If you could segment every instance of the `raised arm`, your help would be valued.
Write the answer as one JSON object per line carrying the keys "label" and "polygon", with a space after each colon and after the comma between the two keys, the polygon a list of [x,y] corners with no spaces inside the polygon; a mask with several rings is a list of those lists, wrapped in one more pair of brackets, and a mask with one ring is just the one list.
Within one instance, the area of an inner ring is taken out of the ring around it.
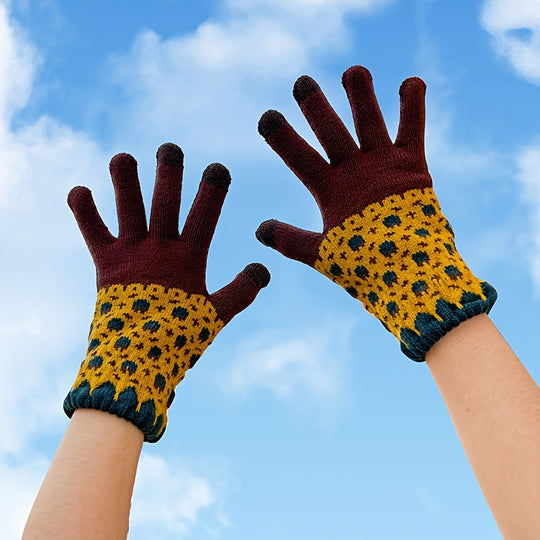
{"label": "raised arm", "polygon": [[487,315],[479,315],[462,324],[435,343],[426,356],[426,362],[444,399],[460,440],[488,503],[505,539],[533,540],[540,537],[540,429],[540,389],[511,349]]}
{"label": "raised arm", "polygon": [[125,538],[128,530],[130,503],[136,469],[143,441],[156,442],[163,436],[167,423],[167,410],[174,398],[175,389],[224,326],[238,313],[247,307],[270,279],[267,269],[258,263],[250,264],[230,283],[212,295],[208,292],[205,278],[208,250],[230,182],[229,172],[221,164],[212,164],[205,171],[198,191],[181,233],[178,228],[183,162],[183,152],[175,145],[168,143],[158,149],[156,179],[148,227],[134,157],[121,153],[111,160],[110,170],[115,190],[119,229],[118,238],[111,235],[98,213],[89,190],[83,187],[75,187],[67,198],[96,265],[98,294],[87,352],[76,379],[64,402],[64,410],[72,420],[39,492],[25,529],[24,539],[42,538]]}
{"label": "raised arm", "polygon": [[346,70],[342,79],[351,107],[357,140],[346,129],[315,81],[306,75],[297,80],[292,93],[327,155],[327,160],[301,138],[278,111],[266,111],[259,123],[259,132],[312,193],[323,217],[323,232],[306,231],[274,220],[263,222],[256,233],[260,241],[287,256],[311,266],[344,288],[353,298],[357,299],[397,338],[404,354],[418,363],[426,360],[442,393],[473,468],[500,527],[507,538],[518,540],[540,538],[540,518],[537,510],[540,493],[540,391],[487,317],[496,299],[496,291],[489,283],[476,277],[458,253],[451,226],[443,214],[433,189],[424,153],[425,85],[418,77],[405,80],[400,89],[401,104],[399,129],[395,142],[390,139],[375,95],[370,72],[359,65]]}

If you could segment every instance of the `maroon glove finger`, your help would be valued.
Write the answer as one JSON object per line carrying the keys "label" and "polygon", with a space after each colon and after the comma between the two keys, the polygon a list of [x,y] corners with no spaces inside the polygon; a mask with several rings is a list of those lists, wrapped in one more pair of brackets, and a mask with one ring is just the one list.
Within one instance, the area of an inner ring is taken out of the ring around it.
{"label": "maroon glove finger", "polygon": [[386,147],[392,144],[381,112],[375,94],[371,74],[367,69],[361,66],[353,66],[344,72],[342,82],[347,94],[351,107],[356,130],[360,143],[361,150],[365,152]]}
{"label": "maroon glove finger", "polygon": [[88,188],[81,186],[77,186],[72,189],[68,195],[67,202],[74,215],[80,230],[94,260],[103,247],[112,243],[115,239],[109,231],[98,212],[93,199],[91,192]]}
{"label": "maroon glove finger", "polygon": [[306,230],[275,220],[267,220],[260,225],[256,232],[256,237],[265,245],[273,248],[289,258],[297,260],[311,266],[313,266],[318,254],[319,247],[324,237],[324,234]]}
{"label": "maroon glove finger", "polygon": [[124,153],[115,155],[111,160],[109,167],[115,193],[119,230],[118,237],[130,241],[136,241],[146,234],[146,219],[144,205],[137,172],[137,162],[131,155]]}
{"label": "maroon glove finger", "polygon": [[215,308],[220,319],[226,324],[238,313],[251,304],[261,289],[267,286],[270,280],[270,274],[266,267],[258,263],[253,263],[246,266],[244,270],[237,275],[233,281],[210,296],[210,301]]}
{"label": "maroon glove finger", "polygon": [[425,98],[426,86],[423,80],[414,76],[403,81],[400,88],[400,119],[397,137],[396,136],[395,146],[406,146],[423,151],[424,145],[425,119]]}
{"label": "maroon glove finger", "polygon": [[153,236],[161,238],[178,238],[178,227],[183,171],[183,152],[178,146],[172,143],[165,143],[159,147],[156,157],[157,163],[156,178],[152,202],[150,221],[150,232]]}
{"label": "maroon glove finger", "polygon": [[323,147],[332,165],[336,165],[358,152],[358,146],[341,120],[332,107],[316,82],[308,76],[301,76],[294,85],[293,94],[309,124]]}
{"label": "maroon glove finger", "polygon": [[188,215],[183,229],[182,236],[193,253],[193,257],[203,256],[206,262],[206,257],[231,179],[229,172],[223,165],[215,163],[208,166],[204,171],[198,192]]}
{"label": "maroon glove finger", "polygon": [[317,151],[313,148],[301,137],[295,131],[286,120],[282,114],[274,110],[269,110],[262,115],[258,125],[259,132],[273,149],[314,195],[325,187],[321,184],[325,171],[329,172],[330,166]]}

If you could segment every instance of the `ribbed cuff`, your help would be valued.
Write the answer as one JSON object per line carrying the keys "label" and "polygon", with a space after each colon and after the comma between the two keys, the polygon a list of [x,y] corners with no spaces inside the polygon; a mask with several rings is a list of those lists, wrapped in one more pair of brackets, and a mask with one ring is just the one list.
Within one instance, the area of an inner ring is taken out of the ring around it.
{"label": "ribbed cuff", "polygon": [[451,330],[463,322],[481,313],[489,313],[497,298],[497,291],[488,282],[479,282],[485,299],[474,293],[464,292],[461,299],[461,307],[439,299],[436,303],[436,313],[440,320],[430,313],[418,313],[415,318],[415,330],[403,328],[400,333],[401,349],[405,355],[414,361],[419,362],[425,361],[425,356],[434,344]]}

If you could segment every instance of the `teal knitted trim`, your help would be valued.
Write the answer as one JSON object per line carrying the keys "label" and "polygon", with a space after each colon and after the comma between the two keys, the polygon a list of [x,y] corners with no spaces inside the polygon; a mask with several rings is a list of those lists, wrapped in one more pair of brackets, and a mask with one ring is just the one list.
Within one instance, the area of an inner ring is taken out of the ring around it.
{"label": "teal knitted trim", "polygon": [[421,362],[425,360],[425,355],[436,342],[451,330],[466,320],[482,313],[489,313],[497,298],[497,292],[488,282],[481,282],[480,285],[487,300],[483,300],[478,294],[464,292],[460,301],[462,308],[441,299],[436,302],[436,313],[443,321],[439,320],[431,314],[425,313],[419,313],[415,319],[415,327],[418,332],[405,328],[400,331],[401,351],[413,361]]}
{"label": "teal knitted trim", "polygon": [[112,382],[107,382],[96,388],[90,394],[90,385],[89,381],[83,381],[78,387],[71,390],[64,401],[63,408],[69,419],[77,408],[87,408],[100,410],[114,414],[132,423],[143,431],[145,442],[157,442],[162,436],[165,430],[163,415],[156,417],[155,405],[152,400],[145,401],[137,412],[138,400],[134,387],[129,387],[122,391],[115,401],[116,390]]}

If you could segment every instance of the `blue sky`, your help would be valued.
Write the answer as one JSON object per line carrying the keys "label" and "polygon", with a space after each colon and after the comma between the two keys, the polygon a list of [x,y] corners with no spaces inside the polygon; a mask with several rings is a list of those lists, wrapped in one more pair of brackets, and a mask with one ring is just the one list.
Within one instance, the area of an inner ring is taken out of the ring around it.
{"label": "blue sky", "polygon": [[114,232],[116,221],[107,163],[117,151],[131,152],[138,160],[145,198],[151,198],[156,149],[163,141],[177,142],[186,154],[182,220],[188,209],[205,165],[219,160],[230,168],[233,180],[210,253],[208,280],[210,291],[219,288],[251,261],[268,265],[273,281],[254,304],[227,326],[179,388],[165,437],[156,445],[145,445],[135,491],[130,538],[193,539],[490,540],[500,537],[428,369],[401,356],[397,342],[346,293],[315,272],[258,244],[253,233],[263,219],[275,218],[315,230],[322,225],[315,204],[305,189],[257,134],[257,119],[267,108],[279,109],[310,142],[317,145],[290,94],[294,80],[303,73],[314,77],[350,127],[352,121],[340,79],[345,68],[358,63],[371,69],[380,103],[391,132],[397,128],[399,82],[416,74],[428,83],[426,150],[440,204],[454,227],[459,250],[477,275],[493,284],[500,294],[491,316],[533,376],[539,381],[537,330],[540,295],[540,15],[535,0],[273,0],[136,0],[130,1],[0,0],[0,219],[1,233],[0,396],[4,427],[0,443],[0,516],[4,538],[18,538],[32,501],[68,422],[60,406],[82,359],[95,296],[94,268],[64,199],[72,185],[90,186],[105,220]]}

